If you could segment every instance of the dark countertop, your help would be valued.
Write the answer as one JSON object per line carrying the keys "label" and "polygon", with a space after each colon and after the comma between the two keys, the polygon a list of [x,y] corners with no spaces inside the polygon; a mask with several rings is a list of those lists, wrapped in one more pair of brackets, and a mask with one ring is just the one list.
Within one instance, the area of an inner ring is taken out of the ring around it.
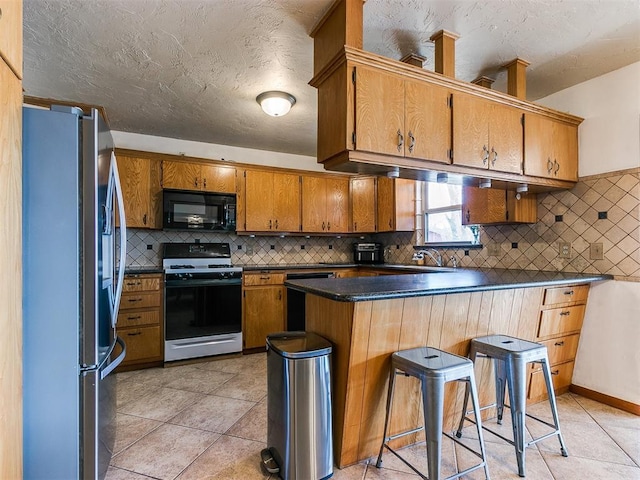
{"label": "dark countertop", "polygon": [[548,286],[559,286],[581,282],[586,283],[614,278],[610,275],[503,269],[467,269],[459,268],[454,271],[439,271],[431,273],[377,276],[368,277],[292,280],[284,282],[286,287],[339,301],[348,302],[366,301],[396,298],[517,288]]}
{"label": "dark countertop", "polygon": [[234,266],[241,266],[244,271],[276,270],[320,269],[343,268],[354,268],[360,266],[356,264],[346,263],[318,263],[316,264],[244,264],[246,265],[238,264],[234,264]]}

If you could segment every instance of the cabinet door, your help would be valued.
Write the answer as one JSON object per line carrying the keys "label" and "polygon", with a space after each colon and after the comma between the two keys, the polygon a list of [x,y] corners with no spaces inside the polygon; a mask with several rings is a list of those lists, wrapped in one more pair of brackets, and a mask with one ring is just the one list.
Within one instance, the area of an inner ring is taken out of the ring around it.
{"label": "cabinet door", "polygon": [[404,155],[404,137],[404,82],[402,78],[363,67],[356,67],[355,105],[355,116],[356,150],[392,155]]}
{"label": "cabinet door", "polygon": [[236,172],[234,167],[225,167],[214,165],[210,165],[202,164],[200,172],[202,190],[212,192],[236,194]]}
{"label": "cabinet door", "polygon": [[19,78],[22,78],[23,71],[22,44],[23,33],[22,8],[22,0],[0,0],[0,57],[5,59],[9,65]]}
{"label": "cabinet door", "polygon": [[394,193],[395,199],[393,225],[395,231],[411,231],[415,230],[415,182],[412,180],[398,178],[394,180]]}
{"label": "cabinet door", "polygon": [[246,226],[246,231],[268,231],[273,229],[273,200],[274,196],[273,187],[273,173],[269,172],[255,171],[247,170],[245,178],[245,204]]}
{"label": "cabinet door", "polygon": [[578,181],[578,127],[560,122],[554,120],[553,125],[553,142],[554,160],[558,162],[554,166],[554,178],[561,180]]}
{"label": "cabinet door", "polygon": [[243,298],[244,304],[243,310],[244,314],[243,342],[246,349],[262,347],[266,346],[266,336],[272,333],[284,330],[284,286],[271,287],[249,288],[244,290]]}
{"label": "cabinet door", "polygon": [[119,155],[117,158],[119,174],[122,188],[127,227],[136,228],[149,228],[152,215],[150,215],[150,160]]}
{"label": "cabinet door", "polygon": [[466,94],[453,94],[453,164],[479,168],[488,168],[490,148],[488,134],[488,123],[491,112],[491,105],[488,101]]}
{"label": "cabinet door", "polygon": [[201,168],[200,164],[189,163],[185,162],[163,161],[162,166],[163,171],[162,173],[163,187],[171,189],[194,190],[201,190],[200,180]]}
{"label": "cabinet door", "polygon": [[394,179],[383,177],[377,177],[377,232],[386,232],[394,230],[395,204]]}
{"label": "cabinet door", "polygon": [[464,186],[462,194],[463,209],[462,214],[462,225],[469,225],[501,223],[506,223],[506,199],[504,190],[494,189],[481,189],[477,187]]}
{"label": "cabinet door", "polygon": [[415,81],[405,81],[405,129],[406,133],[404,155],[408,157],[423,159],[450,164],[449,152],[451,148],[451,110],[449,106],[449,92],[446,88]]}
{"label": "cabinet door", "polygon": [[534,114],[526,113],[524,121],[524,173],[527,175],[550,178],[554,178],[553,129],[553,120],[543,116]]}
{"label": "cabinet door", "polygon": [[375,232],[376,208],[375,181],[375,177],[367,177],[363,178],[352,178],[350,183],[351,191],[352,227],[352,232]]}
{"label": "cabinet door", "polygon": [[273,217],[274,221],[273,226],[275,231],[286,232],[299,232],[301,223],[300,216],[300,176],[293,174],[287,174],[273,173],[273,194],[274,198],[273,205]]}
{"label": "cabinet door", "polygon": [[515,107],[499,105],[493,105],[489,119],[490,150],[489,163],[489,169],[498,171],[522,174],[523,156],[523,139],[522,112]]}
{"label": "cabinet door", "polygon": [[320,177],[308,176],[304,175],[302,178],[302,231],[311,233],[318,232],[325,232],[327,227],[327,180]]}
{"label": "cabinet door", "polygon": [[333,233],[346,233],[349,229],[348,221],[349,203],[349,178],[345,178],[331,177],[326,179],[326,198],[327,222],[327,230]]}

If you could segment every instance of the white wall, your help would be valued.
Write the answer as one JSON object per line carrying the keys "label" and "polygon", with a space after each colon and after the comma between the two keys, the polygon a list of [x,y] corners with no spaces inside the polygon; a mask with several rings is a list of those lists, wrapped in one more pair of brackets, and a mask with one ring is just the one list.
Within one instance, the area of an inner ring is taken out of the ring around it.
{"label": "white wall", "polygon": [[137,150],[150,152],[180,155],[209,159],[224,160],[234,162],[303,170],[324,171],[322,165],[317,163],[315,157],[230,146],[182,140],[117,131],[111,131],[117,148]]}
{"label": "white wall", "polygon": [[[540,100],[540,103],[556,109],[569,112],[585,118],[580,128],[580,147],[579,172],[583,176],[640,167],[640,66],[639,62],[559,92]],[[640,282],[606,281],[594,285],[590,293],[572,383],[580,386],[640,405],[640,350],[638,346],[640,338]]]}
{"label": "white wall", "polygon": [[628,66],[574,86],[541,99],[536,102],[554,109],[567,112],[585,118],[579,128],[579,177],[632,168],[640,166],[640,62]]}

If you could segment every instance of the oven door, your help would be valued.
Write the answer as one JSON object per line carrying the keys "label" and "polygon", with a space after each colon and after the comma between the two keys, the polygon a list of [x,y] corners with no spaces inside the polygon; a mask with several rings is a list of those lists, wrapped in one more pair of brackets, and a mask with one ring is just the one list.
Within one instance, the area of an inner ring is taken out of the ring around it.
{"label": "oven door", "polygon": [[180,279],[175,275],[167,274],[165,282],[165,360],[167,361],[241,351],[242,346],[241,325],[241,279],[206,279],[207,274],[191,274],[188,280]]}

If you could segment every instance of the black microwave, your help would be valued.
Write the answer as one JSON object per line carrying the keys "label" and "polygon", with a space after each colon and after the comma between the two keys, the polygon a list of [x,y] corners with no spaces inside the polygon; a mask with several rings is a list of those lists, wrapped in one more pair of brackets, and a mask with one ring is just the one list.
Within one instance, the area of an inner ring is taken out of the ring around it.
{"label": "black microwave", "polygon": [[228,231],[236,231],[236,196],[227,194],[174,190],[163,190],[163,228],[169,230]]}

